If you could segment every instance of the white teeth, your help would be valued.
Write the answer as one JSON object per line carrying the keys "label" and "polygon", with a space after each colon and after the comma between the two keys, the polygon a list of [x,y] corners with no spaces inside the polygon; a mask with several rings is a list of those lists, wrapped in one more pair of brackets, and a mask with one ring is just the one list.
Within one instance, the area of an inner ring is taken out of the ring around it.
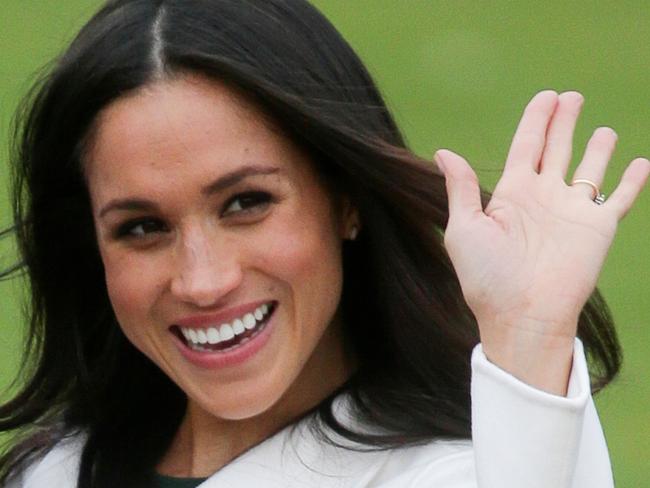
{"label": "white teeth", "polygon": [[244,325],[247,330],[251,330],[255,328],[256,322],[254,317],[252,323],[250,320],[246,320],[246,318],[245,317],[243,324],[244,322]]}
{"label": "white teeth", "polygon": [[242,320],[238,319],[237,319],[233,322],[232,326],[233,330],[236,335],[242,334],[246,329]]}
{"label": "white teeth", "polygon": [[223,341],[229,340],[233,338],[235,334],[232,328],[229,324],[222,324],[219,331],[219,335],[222,342]]}
{"label": "white teeth", "polygon": [[189,332],[191,342],[196,343],[198,343],[198,335],[196,330],[192,329],[190,329]]}
{"label": "white teeth", "polygon": [[[217,344],[220,342],[227,341],[238,335],[245,333],[248,330],[254,329],[258,323],[265,319],[270,309],[269,304],[264,304],[250,313],[245,314],[242,318],[235,319],[231,324],[226,323],[205,329],[201,328],[179,328],[182,334],[193,349],[198,351],[211,352],[210,348],[201,347],[206,344]],[[248,341],[250,338],[242,339],[242,344]]]}
{"label": "white teeth", "polygon": [[220,340],[219,333],[216,328],[211,327],[210,329],[209,327],[207,334],[208,342],[211,344],[217,344]]}
{"label": "white teeth", "polygon": [[198,342],[201,344],[206,344],[208,341],[207,335],[205,331],[203,329],[199,329],[197,332],[198,338]]}
{"label": "white teeth", "polygon": [[244,325],[247,329],[251,329],[254,328],[256,321],[254,316],[250,313],[249,313],[244,316],[244,317],[243,321]]}

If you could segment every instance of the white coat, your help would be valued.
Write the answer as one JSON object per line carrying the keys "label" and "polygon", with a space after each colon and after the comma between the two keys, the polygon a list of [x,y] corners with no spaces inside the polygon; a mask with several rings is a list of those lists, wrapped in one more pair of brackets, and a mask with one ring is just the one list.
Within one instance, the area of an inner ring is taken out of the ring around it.
{"label": "white coat", "polygon": [[[472,441],[434,441],[425,445],[372,453],[361,453],[331,446],[318,441],[302,421],[291,434],[290,426],[242,454],[201,484],[201,488],[403,488],[609,488],[614,486],[606,443],[591,396],[587,366],[581,341],[576,339],[572,369],[567,397],[555,396],[530,387],[489,362],[478,344],[472,355]],[[61,442],[41,459],[29,466],[8,488],[75,488],[83,439],[78,437]],[[351,420],[346,415],[347,397],[340,396],[335,404],[337,418]]]}

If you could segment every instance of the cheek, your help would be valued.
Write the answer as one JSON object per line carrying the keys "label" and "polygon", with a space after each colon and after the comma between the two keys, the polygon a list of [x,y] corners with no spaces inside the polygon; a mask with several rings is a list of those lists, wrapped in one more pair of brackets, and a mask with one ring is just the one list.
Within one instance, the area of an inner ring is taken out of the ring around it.
{"label": "cheek", "polygon": [[342,284],[342,271],[341,244],[333,225],[326,220],[306,220],[290,216],[281,223],[276,221],[266,234],[264,239],[257,241],[264,243],[263,252],[259,254],[262,259],[259,264],[260,269],[288,286],[294,302],[293,307],[298,319],[307,321],[307,323],[329,321],[334,314],[339,303]]}
{"label": "cheek", "polygon": [[119,253],[102,252],[108,295],[118,322],[127,337],[137,344],[139,338],[147,328],[146,325],[150,319],[149,312],[158,295],[158,283],[155,268],[131,256],[124,256]]}

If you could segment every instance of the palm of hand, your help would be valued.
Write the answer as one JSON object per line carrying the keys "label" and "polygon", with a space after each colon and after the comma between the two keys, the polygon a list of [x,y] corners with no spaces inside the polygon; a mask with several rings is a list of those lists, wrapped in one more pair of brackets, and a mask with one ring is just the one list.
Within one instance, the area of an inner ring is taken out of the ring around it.
{"label": "palm of hand", "polygon": [[[458,275],[469,276],[472,268],[478,270],[475,278],[464,280],[463,287],[465,297],[476,316],[490,320],[522,314],[540,324],[559,324],[576,323],[581,309],[596,285],[598,274],[615,233],[617,223],[614,215],[604,212],[581,194],[577,194],[560,182],[555,185],[539,184],[531,178],[522,178],[497,188],[484,213],[468,223],[472,231],[463,236],[450,232],[446,241],[447,247],[458,266]],[[575,333],[575,331],[552,331],[556,333]]]}
{"label": "palm of hand", "polygon": [[[499,323],[514,327],[535,327],[535,334],[575,338],[579,313],[595,287],[600,270],[615,234],[618,222],[627,212],[640,192],[650,172],[648,160],[637,159],[629,166],[616,190],[603,206],[592,202],[594,190],[586,184],[566,185],[565,176],[570,161],[573,129],[582,103],[581,95],[569,92],[558,97],[554,92],[542,92],[533,99],[526,110],[513,141],[504,172],[485,210],[481,209],[477,176],[462,158],[448,151],[438,151],[437,160],[446,177],[450,206],[450,219],[445,235],[445,244],[460,281],[465,299],[477,318],[482,339]],[[586,178],[600,185],[617,138],[612,130],[603,128],[595,131],[574,178]]]}

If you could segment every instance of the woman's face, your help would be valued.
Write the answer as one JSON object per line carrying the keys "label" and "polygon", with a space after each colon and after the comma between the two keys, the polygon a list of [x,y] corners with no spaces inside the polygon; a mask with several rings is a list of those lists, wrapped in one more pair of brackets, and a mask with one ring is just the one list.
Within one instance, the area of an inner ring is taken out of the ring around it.
{"label": "woman's face", "polygon": [[158,82],[107,107],[99,117],[86,158],[86,175],[109,295],[120,326],[131,343],[156,363],[190,398],[213,415],[226,419],[243,419],[265,412],[296,384],[305,386],[317,396],[343,379],[340,360],[341,338],[339,328],[332,323],[339,303],[342,284],[341,242],[357,219],[347,204],[335,205],[314,172],[309,157],[277,129],[253,106],[228,87],[194,75],[178,79]]}

